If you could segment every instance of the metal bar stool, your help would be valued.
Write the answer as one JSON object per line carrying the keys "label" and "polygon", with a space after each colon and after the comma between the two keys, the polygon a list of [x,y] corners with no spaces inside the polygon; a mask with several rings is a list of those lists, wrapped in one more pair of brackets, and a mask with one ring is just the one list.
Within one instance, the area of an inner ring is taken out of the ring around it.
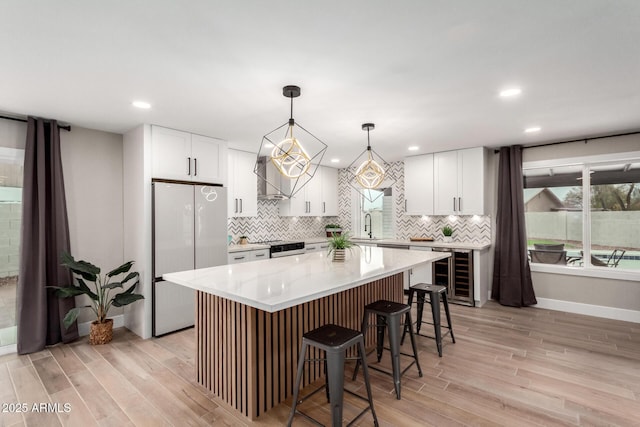
{"label": "metal bar stool", "polygon": [[[378,362],[380,362],[385,347],[383,346],[385,330],[388,326],[389,332],[389,342],[390,348],[385,348],[391,352],[392,366],[392,373],[374,366],[370,366],[370,368],[392,376],[397,399],[401,399],[401,376],[415,363],[420,377],[422,377],[422,373],[418,358],[414,334],[411,326],[412,323],[409,305],[386,300],[379,300],[365,306],[364,315],[362,325],[362,333],[364,336],[369,326],[375,326],[377,329],[377,336],[376,349]],[[406,316],[403,328],[404,332],[409,331],[411,339],[413,354],[401,353],[400,348],[401,343],[399,334],[400,330],[402,315]],[[414,359],[404,370],[400,371],[400,355],[408,356]],[[369,325],[368,320],[370,314],[376,314],[376,324]],[[358,359],[353,376],[354,381],[357,376],[360,362]]]}
{"label": "metal bar stool", "polygon": [[[327,389],[327,397],[331,406],[332,426],[342,426],[343,404],[343,392],[345,391],[369,403],[348,425],[352,425],[356,421],[370,408],[374,421],[374,425],[378,427],[378,420],[374,409],[371,389],[366,361],[363,335],[359,331],[332,324],[327,324],[304,334],[299,358],[296,382],[294,388],[292,406],[287,425],[291,426],[295,414],[298,413],[316,424],[321,425],[318,421],[298,410],[296,406],[323,389]],[[344,366],[346,350],[354,345],[358,345],[358,363],[363,362],[364,380],[368,397],[366,398],[348,390],[344,390]],[[305,362],[317,362],[324,361],[326,380],[325,384],[298,401],[298,399]],[[308,346],[313,346],[325,351],[326,359],[305,359]]]}
{"label": "metal bar stool", "polygon": [[[408,299],[408,304],[411,305],[415,294],[417,294],[417,307],[416,334],[428,338],[435,339],[439,356],[442,357],[442,338],[448,334],[450,335],[453,343],[455,343],[448,303],[447,292],[447,288],[444,286],[419,283],[410,287]],[[423,310],[425,302],[431,305],[433,323],[429,322],[423,321]],[[444,326],[447,330],[443,336],[441,328],[440,300],[443,303],[448,326]],[[434,328],[435,337],[420,333],[420,328],[422,323],[431,324]],[[402,337],[401,343],[404,341],[406,330]],[[424,300],[427,293],[429,296],[429,300]]]}

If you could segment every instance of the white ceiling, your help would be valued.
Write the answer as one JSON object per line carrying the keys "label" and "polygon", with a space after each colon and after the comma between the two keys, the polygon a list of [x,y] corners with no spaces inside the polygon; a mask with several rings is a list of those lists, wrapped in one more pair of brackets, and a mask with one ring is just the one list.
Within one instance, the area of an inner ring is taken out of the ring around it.
{"label": "white ceiling", "polygon": [[[432,0],[394,1],[382,0],[318,1],[284,0],[95,1],[3,0],[0,16],[0,110],[11,114],[44,116],[84,127],[120,133],[146,122],[222,138],[232,147],[257,152],[262,136],[288,120],[289,100],[281,95],[284,84],[301,85],[303,95],[294,101],[294,118],[330,146],[324,160],[339,156],[343,168],[367,146],[361,123],[374,121],[376,128],[371,134],[372,147],[389,161],[413,154],[484,145],[493,146],[563,140],[640,129],[640,0]],[[524,93],[516,99],[501,99],[497,92],[511,86],[520,86]],[[140,99],[152,103],[152,110],[136,110],[130,102]],[[524,128],[536,125],[543,131],[524,135]],[[407,152],[409,145],[421,146],[418,152]]]}

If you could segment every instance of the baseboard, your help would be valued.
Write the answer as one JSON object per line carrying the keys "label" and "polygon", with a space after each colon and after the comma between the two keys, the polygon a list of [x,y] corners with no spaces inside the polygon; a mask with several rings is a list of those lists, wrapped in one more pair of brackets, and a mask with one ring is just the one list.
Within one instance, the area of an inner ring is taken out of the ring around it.
{"label": "baseboard", "polygon": [[[78,330],[79,336],[85,336],[89,335],[90,331],[90,325],[92,321],[87,322],[78,323]],[[113,328],[124,327],[124,315],[120,314],[122,315],[117,315],[109,318],[113,319]]]}
{"label": "baseboard", "polygon": [[543,298],[536,297],[538,303],[535,308],[540,308],[592,316],[604,318],[631,322],[640,323],[640,311],[617,308],[588,304],[566,301]]}
{"label": "baseboard", "polygon": [[8,345],[2,346],[0,348],[0,356],[7,354],[16,353],[17,351],[17,344],[10,344],[12,345]]}

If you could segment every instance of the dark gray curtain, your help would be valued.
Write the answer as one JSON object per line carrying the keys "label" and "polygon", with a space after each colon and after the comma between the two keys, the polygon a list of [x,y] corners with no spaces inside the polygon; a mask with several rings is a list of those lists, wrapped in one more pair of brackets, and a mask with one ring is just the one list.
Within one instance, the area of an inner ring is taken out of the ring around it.
{"label": "dark gray curtain", "polygon": [[67,330],[62,324],[62,320],[69,309],[74,307],[74,298],[59,299],[48,286],[68,286],[72,279],[70,272],[59,264],[62,251],[69,251],[69,235],[60,148],[60,131],[56,121],[48,121],[28,117],[27,136],[25,151],[22,210],[22,224],[20,262],[17,292],[17,347],[19,355],[40,351],[47,345],[70,341],[78,337],[76,323]]}
{"label": "dark gray curtain", "polygon": [[512,146],[500,148],[498,186],[498,201],[496,221],[496,239],[492,291],[492,298],[498,301],[503,305],[519,307],[537,304],[533,288],[529,263],[527,253],[527,242],[525,226],[522,164],[522,146]]}

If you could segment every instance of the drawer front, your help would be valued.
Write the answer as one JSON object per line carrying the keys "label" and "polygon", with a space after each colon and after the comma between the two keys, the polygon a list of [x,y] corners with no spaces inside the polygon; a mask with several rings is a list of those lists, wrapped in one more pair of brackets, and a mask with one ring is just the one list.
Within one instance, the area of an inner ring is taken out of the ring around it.
{"label": "drawer front", "polygon": [[266,259],[270,258],[270,254],[268,249],[260,249],[262,250],[258,250],[250,251],[250,260],[259,260]]}

